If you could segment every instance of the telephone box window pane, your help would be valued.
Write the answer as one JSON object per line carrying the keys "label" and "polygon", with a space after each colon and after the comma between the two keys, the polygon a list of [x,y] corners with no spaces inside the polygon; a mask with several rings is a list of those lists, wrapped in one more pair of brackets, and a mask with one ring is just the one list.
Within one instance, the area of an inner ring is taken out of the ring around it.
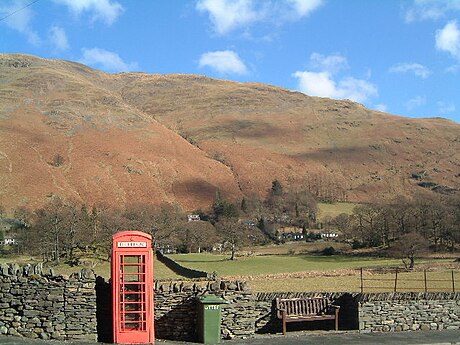
{"label": "telephone box window pane", "polygon": [[146,273],[145,266],[145,255],[121,255],[120,266],[120,298],[121,330],[129,331],[130,330],[146,330],[146,310],[145,277]]}

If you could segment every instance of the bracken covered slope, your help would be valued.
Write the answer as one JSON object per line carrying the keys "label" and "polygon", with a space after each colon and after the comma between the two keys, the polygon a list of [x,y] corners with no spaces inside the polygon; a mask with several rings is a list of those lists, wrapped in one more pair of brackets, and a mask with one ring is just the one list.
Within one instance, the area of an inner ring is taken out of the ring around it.
{"label": "bracken covered slope", "polygon": [[452,192],[460,186],[460,124],[442,119],[408,119],[370,110],[357,103],[313,97],[269,85],[223,81],[195,75],[151,75],[140,73],[107,74],[73,62],[42,59],[26,55],[0,54],[0,203],[9,208],[24,206],[34,208],[42,205],[53,194],[90,204],[101,202],[115,206],[122,206],[129,202],[177,203],[189,210],[208,207],[218,189],[231,201],[254,195],[264,196],[274,178],[293,188],[308,188],[323,195],[344,198],[354,201],[368,201],[402,194],[409,195],[435,186],[441,192]]}

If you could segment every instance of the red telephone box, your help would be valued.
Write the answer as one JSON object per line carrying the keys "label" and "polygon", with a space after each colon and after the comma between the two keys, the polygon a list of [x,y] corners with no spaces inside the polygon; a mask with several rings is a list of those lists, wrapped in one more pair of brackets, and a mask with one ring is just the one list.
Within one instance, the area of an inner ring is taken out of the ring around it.
{"label": "red telephone box", "polygon": [[112,283],[113,323],[113,337],[114,343],[131,344],[143,344],[154,343],[154,307],[153,264],[152,237],[148,234],[138,231],[124,231],[113,236],[112,257],[111,265]]}

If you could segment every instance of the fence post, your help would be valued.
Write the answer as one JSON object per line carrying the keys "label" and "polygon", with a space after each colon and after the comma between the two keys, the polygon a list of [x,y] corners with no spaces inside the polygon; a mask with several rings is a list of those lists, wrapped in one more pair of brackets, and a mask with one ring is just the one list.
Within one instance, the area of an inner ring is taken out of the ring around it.
{"label": "fence post", "polygon": [[394,288],[394,292],[398,291],[397,290],[397,286],[398,272],[398,268],[396,268],[395,273],[395,279]]}
{"label": "fence post", "polygon": [[363,268],[360,268],[360,285],[361,295],[363,292],[363,287],[364,289],[363,282]]}
{"label": "fence post", "polygon": [[454,270],[452,270],[452,287],[454,294],[455,292],[455,281],[454,274]]}
{"label": "fence post", "polygon": [[424,269],[424,287],[426,293],[427,291],[427,276],[426,269]]}

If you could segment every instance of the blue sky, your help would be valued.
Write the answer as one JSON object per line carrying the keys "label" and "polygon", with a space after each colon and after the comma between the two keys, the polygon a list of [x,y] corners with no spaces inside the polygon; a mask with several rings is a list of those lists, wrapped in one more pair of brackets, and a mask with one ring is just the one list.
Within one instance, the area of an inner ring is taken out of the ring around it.
{"label": "blue sky", "polygon": [[249,81],[265,83],[303,92],[310,95],[340,99],[351,99],[370,108],[408,117],[445,117],[460,123],[460,0],[189,0],[0,0],[0,52],[33,54],[41,57],[72,60],[112,73],[124,71],[138,71],[163,74],[176,73],[202,74],[210,77],[244,82]]}

